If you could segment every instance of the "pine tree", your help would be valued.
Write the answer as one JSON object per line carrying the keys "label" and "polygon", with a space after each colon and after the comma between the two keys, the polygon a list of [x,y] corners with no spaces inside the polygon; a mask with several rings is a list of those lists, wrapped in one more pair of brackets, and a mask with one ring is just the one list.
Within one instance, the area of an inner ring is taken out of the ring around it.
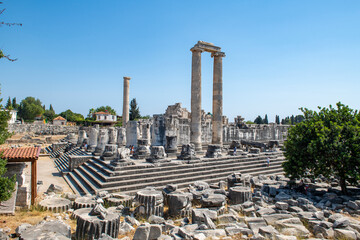
{"label": "pine tree", "polygon": [[129,118],[131,121],[137,119],[141,118],[140,111],[136,101],[136,98],[135,98],[131,100],[130,105],[130,114]]}
{"label": "pine tree", "polygon": [[263,124],[263,120],[261,116],[259,115],[254,121],[255,124]]}
{"label": "pine tree", "polygon": [[278,124],[280,124],[280,119],[278,115],[276,115],[275,119],[275,123]]}
{"label": "pine tree", "polygon": [[294,120],[294,115],[292,115],[290,119],[291,121],[291,125],[294,125],[295,121]]}
{"label": "pine tree", "polygon": [[15,96],[12,100],[12,105],[13,109],[18,110],[19,105],[17,103],[16,98]]}
{"label": "pine tree", "polygon": [[11,103],[11,98],[9,97],[7,102],[5,106],[6,109],[11,110],[13,109],[12,102]]}
{"label": "pine tree", "polygon": [[50,104],[49,110],[55,113],[54,109],[53,108],[52,104]]}
{"label": "pine tree", "polygon": [[264,120],[263,121],[264,124],[268,124],[268,117],[266,113]]}

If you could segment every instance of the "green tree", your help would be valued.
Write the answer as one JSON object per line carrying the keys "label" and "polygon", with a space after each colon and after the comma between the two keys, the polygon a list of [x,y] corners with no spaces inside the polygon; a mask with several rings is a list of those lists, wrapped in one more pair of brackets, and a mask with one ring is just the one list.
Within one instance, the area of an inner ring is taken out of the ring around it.
{"label": "green tree", "polygon": [[263,120],[261,116],[259,115],[254,121],[255,124],[263,124]]}
{"label": "green tree", "polygon": [[51,104],[50,105],[50,106],[48,110],[45,110],[45,112],[43,114],[44,117],[47,122],[52,122],[53,120],[56,116],[55,112]]}
{"label": "green tree", "polygon": [[21,101],[18,111],[19,117],[25,120],[26,121],[33,121],[36,116],[41,115],[44,113],[44,109],[43,109],[41,101],[38,99],[33,98],[35,97],[26,97],[25,99]]}
{"label": "green tree", "polygon": [[275,123],[278,124],[280,124],[280,119],[278,115],[276,115],[275,119]]}
{"label": "green tree", "polygon": [[90,120],[95,120],[95,115],[93,114],[97,111],[93,108],[92,108],[90,109],[89,110],[89,114],[88,112],[87,119]]}
{"label": "green tree", "polygon": [[360,116],[358,112],[353,110],[339,102],[334,109],[330,104],[329,108],[319,108],[319,112],[301,108],[304,115],[304,120],[289,129],[287,140],[285,143],[286,150],[285,155],[287,160],[283,164],[284,170],[287,176],[293,179],[305,176],[307,173],[316,178],[321,174],[327,177],[333,176],[337,176],[343,193],[347,194],[346,182],[355,183],[360,179]]}
{"label": "green tree", "polygon": [[11,98],[9,97],[7,102],[5,106],[5,109],[12,110],[13,108],[11,100]]}
{"label": "green tree", "polygon": [[73,112],[69,109],[65,111],[60,113],[59,115],[66,119],[67,121],[74,122],[84,121],[84,116],[78,113],[75,113]]}
{"label": "green tree", "polygon": [[50,104],[49,109],[49,110],[54,112],[55,113],[54,109],[53,108],[52,104]]}
{"label": "green tree", "polygon": [[129,118],[131,121],[137,119],[141,118],[140,111],[137,103],[136,98],[133,98],[130,103],[130,114]]}
{"label": "green tree", "polygon": [[18,110],[19,106],[19,104],[17,104],[16,98],[15,96],[12,100],[12,105],[13,109]]}
{"label": "green tree", "polygon": [[264,124],[268,124],[269,122],[268,121],[268,117],[266,113],[264,120],[263,121]]}
{"label": "green tree", "polygon": [[[6,159],[2,159],[1,157],[2,153],[0,155],[0,203],[7,200],[11,198],[11,196],[15,189],[15,182],[16,178],[14,174],[14,176],[10,178],[6,177],[3,177],[7,170],[6,167],[7,162]],[[10,117],[9,113],[6,111],[0,111],[0,144],[3,144],[7,138],[11,136],[11,134],[7,131],[8,121]],[[2,99],[0,99],[0,103],[2,102]],[[0,104],[0,108],[2,108],[2,105]]]}
{"label": "green tree", "polygon": [[117,115],[115,110],[109,106],[108,105],[106,106],[102,106],[98,108],[96,108],[95,112],[107,112],[113,115]]}

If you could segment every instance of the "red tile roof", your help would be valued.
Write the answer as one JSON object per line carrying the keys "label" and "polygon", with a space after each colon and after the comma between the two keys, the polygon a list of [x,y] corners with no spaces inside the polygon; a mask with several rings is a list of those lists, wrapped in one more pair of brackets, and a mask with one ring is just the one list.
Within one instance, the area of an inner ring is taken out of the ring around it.
{"label": "red tile roof", "polygon": [[108,112],[97,112],[93,114],[98,115],[102,114],[105,115],[110,115],[110,113]]}
{"label": "red tile roof", "polygon": [[0,153],[2,154],[1,158],[5,158],[9,161],[14,162],[19,161],[28,161],[37,160],[39,156],[40,150],[42,148],[38,147],[25,147],[23,148],[14,148],[0,149]]}
{"label": "red tile roof", "polygon": [[54,121],[55,120],[59,120],[66,121],[66,119],[60,116],[57,117],[52,120]]}

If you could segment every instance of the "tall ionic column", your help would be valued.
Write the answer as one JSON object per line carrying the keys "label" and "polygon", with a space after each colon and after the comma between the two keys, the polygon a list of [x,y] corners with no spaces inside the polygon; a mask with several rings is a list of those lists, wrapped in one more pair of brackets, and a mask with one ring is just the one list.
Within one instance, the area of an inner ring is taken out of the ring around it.
{"label": "tall ionic column", "polygon": [[129,82],[131,78],[129,77],[123,77],[124,81],[123,102],[123,114],[122,119],[123,123],[123,127],[126,127],[126,124],[129,120]]}
{"label": "tall ionic column", "polygon": [[201,132],[201,54],[203,51],[202,49],[195,47],[191,48],[192,54],[192,65],[191,88],[191,123],[190,132],[191,130],[190,138],[190,142],[194,144],[196,151],[202,151]]}
{"label": "tall ionic column", "polygon": [[225,57],[225,53],[221,52],[215,52],[211,54],[214,58],[213,81],[213,106],[212,129],[212,144],[218,144],[222,145],[223,143],[223,138],[222,133],[223,131],[222,126],[223,104],[222,81],[222,57]]}

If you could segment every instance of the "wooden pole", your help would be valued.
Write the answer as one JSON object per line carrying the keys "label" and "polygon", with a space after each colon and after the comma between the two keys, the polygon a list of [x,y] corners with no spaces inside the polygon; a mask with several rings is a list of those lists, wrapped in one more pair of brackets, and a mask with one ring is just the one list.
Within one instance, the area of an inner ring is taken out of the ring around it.
{"label": "wooden pole", "polygon": [[33,205],[35,204],[35,200],[37,196],[37,164],[36,160],[33,160],[31,163],[31,204]]}

